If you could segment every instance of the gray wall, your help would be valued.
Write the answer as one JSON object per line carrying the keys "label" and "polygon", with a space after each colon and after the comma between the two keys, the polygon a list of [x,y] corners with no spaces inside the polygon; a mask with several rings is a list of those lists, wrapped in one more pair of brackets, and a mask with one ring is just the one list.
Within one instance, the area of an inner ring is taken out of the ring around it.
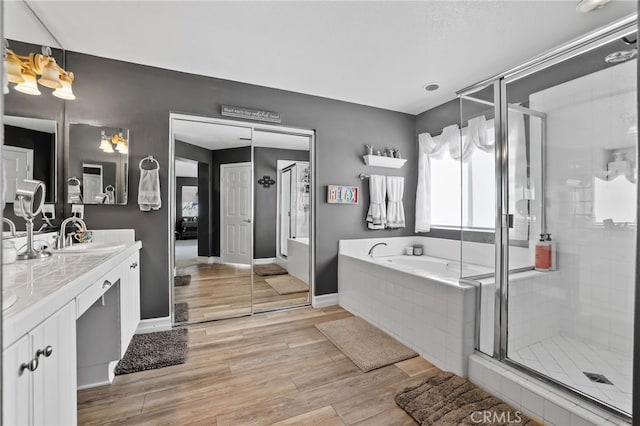
{"label": "gray wall", "polygon": [[[141,264],[142,318],[160,317],[169,315],[170,276],[167,269],[169,246],[167,230],[169,218],[167,189],[169,125],[169,112],[174,111],[220,117],[220,104],[238,105],[280,112],[284,125],[316,130],[317,167],[314,186],[318,197],[316,229],[316,295],[337,292],[337,248],[339,239],[384,236],[411,235],[414,226],[413,211],[417,171],[414,116],[355,104],[241,83],[164,70],[72,52],[67,52],[66,67],[76,75],[74,89],[77,99],[67,103],[67,116],[69,122],[90,122],[108,126],[129,128],[133,134],[130,146],[131,164],[135,165],[146,155],[154,155],[161,164],[161,180],[163,207],[160,211],[140,212],[136,203],[139,169],[132,167],[130,173],[130,201],[128,206],[85,206],[88,225],[95,228],[135,228],[137,238],[142,240]],[[392,174],[406,177],[404,200],[408,226],[402,230],[368,231],[365,224],[367,189],[363,190],[363,202],[357,206],[329,205],[325,202],[327,184],[363,185],[356,176],[359,172]],[[365,167],[362,157],[364,143],[399,148],[409,160],[403,169],[396,170]]]}
{"label": "gray wall", "polygon": [[277,160],[288,160],[309,161],[309,151],[281,149],[274,148],[256,147],[254,151],[254,198],[256,207],[254,218],[254,258],[269,258],[276,257],[277,202],[277,188],[275,184],[266,189],[256,181],[266,175],[277,181]]}

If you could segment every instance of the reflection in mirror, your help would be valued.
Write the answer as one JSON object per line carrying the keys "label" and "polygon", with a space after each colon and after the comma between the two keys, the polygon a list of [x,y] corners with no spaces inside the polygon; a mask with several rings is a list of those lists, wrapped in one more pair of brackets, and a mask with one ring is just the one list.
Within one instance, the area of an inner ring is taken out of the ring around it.
{"label": "reflection in mirror", "polygon": [[[253,136],[254,152],[254,193],[255,213],[254,236],[254,260],[256,273],[254,277],[254,311],[258,312],[307,304],[309,299],[310,219],[310,199],[311,177],[309,149],[311,144],[309,136],[264,131],[256,129]],[[270,265],[278,266],[277,275],[259,275],[259,270]]]}
{"label": "reflection in mirror", "polygon": [[46,203],[52,203],[56,201],[56,162],[57,128],[56,121],[14,116],[3,116],[5,139],[3,149],[3,165],[6,182],[4,197],[5,203],[13,203],[17,185],[25,179],[33,179],[44,182],[46,189]]}
{"label": "reflection in mirror", "polygon": [[85,124],[69,124],[69,149],[66,181],[67,185],[67,202],[71,204],[109,204],[126,205],[128,196],[128,150],[130,137],[128,129],[89,125]]}

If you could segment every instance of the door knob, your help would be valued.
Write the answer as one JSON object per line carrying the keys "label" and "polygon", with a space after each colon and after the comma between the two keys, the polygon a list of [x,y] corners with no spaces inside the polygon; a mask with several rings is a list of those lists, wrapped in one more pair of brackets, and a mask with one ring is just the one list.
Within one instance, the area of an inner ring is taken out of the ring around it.
{"label": "door knob", "polygon": [[251,219],[244,219],[243,222],[247,223],[251,223]]}
{"label": "door knob", "polygon": [[39,364],[38,358],[33,359],[27,363],[22,363],[20,368],[20,372],[21,374],[24,370],[28,370],[32,372],[33,372],[38,368]]}
{"label": "door knob", "polygon": [[53,349],[51,345],[47,345],[44,349],[38,349],[36,353],[36,357],[38,358],[43,355],[47,358],[51,356],[53,352]]}

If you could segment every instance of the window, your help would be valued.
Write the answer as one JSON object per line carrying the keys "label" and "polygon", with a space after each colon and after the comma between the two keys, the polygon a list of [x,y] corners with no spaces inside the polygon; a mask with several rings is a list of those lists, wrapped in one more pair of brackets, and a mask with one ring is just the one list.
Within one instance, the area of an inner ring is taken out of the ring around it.
{"label": "window", "polygon": [[[430,162],[431,184],[431,221],[433,227],[460,227],[482,229],[495,229],[495,165],[494,150],[484,151],[480,149],[473,149],[467,158],[462,161],[454,160],[447,151],[439,157],[431,157]],[[493,139],[494,125],[492,120],[488,120],[486,129],[488,138]],[[466,137],[467,128],[463,128],[463,138]]]}

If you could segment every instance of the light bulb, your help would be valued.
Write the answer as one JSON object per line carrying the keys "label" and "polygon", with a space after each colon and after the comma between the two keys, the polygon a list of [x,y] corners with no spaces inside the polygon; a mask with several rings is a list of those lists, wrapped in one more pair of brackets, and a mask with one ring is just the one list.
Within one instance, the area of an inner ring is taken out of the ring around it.
{"label": "light bulb", "polygon": [[24,70],[22,74],[24,81],[16,85],[15,89],[20,92],[31,95],[40,95],[41,93],[37,87],[36,76],[34,72],[30,70]]}

